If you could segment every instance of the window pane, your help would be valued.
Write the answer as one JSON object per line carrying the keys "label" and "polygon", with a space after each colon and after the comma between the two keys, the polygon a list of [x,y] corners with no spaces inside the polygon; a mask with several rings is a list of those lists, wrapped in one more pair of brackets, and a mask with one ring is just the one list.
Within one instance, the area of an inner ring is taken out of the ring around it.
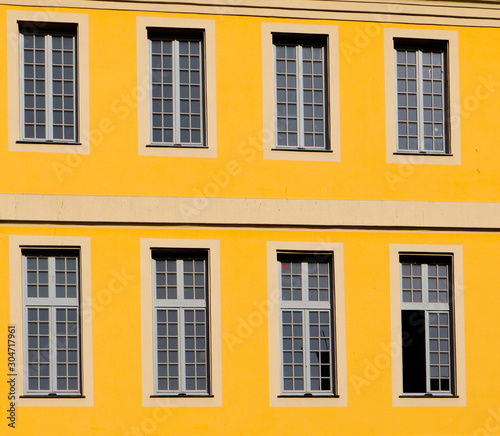
{"label": "window pane", "polygon": [[150,67],[152,91],[150,102],[150,107],[152,122],[151,139],[152,143],[168,145],[196,145],[203,146],[203,70],[203,59],[202,40],[197,38],[181,39],[162,39],[150,38]]}

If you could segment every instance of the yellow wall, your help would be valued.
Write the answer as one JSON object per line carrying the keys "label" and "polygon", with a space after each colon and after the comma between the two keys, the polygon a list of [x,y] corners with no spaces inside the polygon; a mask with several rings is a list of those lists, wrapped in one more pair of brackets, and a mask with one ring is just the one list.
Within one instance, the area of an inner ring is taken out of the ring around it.
{"label": "yellow wall", "polygon": [[[70,9],[89,16],[90,88],[90,128],[98,139],[101,120],[110,120],[109,131],[92,144],[90,155],[73,156],[65,153],[10,153],[5,146],[0,151],[1,169],[10,169],[12,176],[2,179],[2,192],[156,196],[191,196],[202,191],[210,180],[209,173],[224,170],[229,160],[237,160],[242,170],[217,194],[222,197],[427,200],[432,201],[499,201],[498,187],[500,156],[494,144],[500,133],[495,108],[500,104],[500,53],[495,42],[500,37],[498,29],[442,26],[422,27],[458,30],[460,57],[460,94],[462,103],[467,102],[469,110],[462,109],[462,165],[403,165],[386,163],[383,28],[400,26],[386,23],[375,23],[366,42],[360,43],[359,34],[366,34],[366,23],[341,21],[299,20],[308,24],[334,24],[339,28],[340,67],[341,162],[264,161],[262,155],[262,74],[261,23],[268,18],[207,15],[191,15],[195,19],[214,19],[216,27],[216,57],[218,158],[212,159],[138,156],[137,126],[136,21],[136,15],[163,16],[144,12]],[[482,79],[494,78],[495,88],[489,97],[476,103],[465,98],[474,94]],[[0,57],[6,59],[6,10],[14,7],[1,7],[0,12]],[[7,141],[7,92],[0,93],[1,120],[0,141]],[[0,86],[6,91],[6,65],[3,61]],[[189,15],[167,14],[185,18]]]}
{"label": "yellow wall", "polygon": [[[288,227],[254,227],[130,225],[126,222],[106,225],[2,223],[0,230],[0,325],[4,331],[0,337],[5,345],[10,318],[9,235],[33,235],[89,237],[91,246],[93,375],[94,407],[18,407],[16,431],[9,429],[2,411],[0,434],[35,435],[124,435],[141,434],[206,435],[413,434],[438,435],[500,434],[500,352],[497,323],[500,316],[497,248],[500,242],[499,227],[485,231],[411,229],[404,231],[390,229],[391,217],[387,217],[386,227],[348,230]],[[201,14],[174,14],[98,9],[53,9],[57,11],[89,14],[90,130],[96,132],[103,120],[109,120],[111,131],[91,145],[91,154],[9,152],[8,147],[7,84],[7,11],[20,7],[0,5],[0,193],[118,196],[211,197],[215,194],[204,191],[233,159],[241,171],[216,189],[215,196],[229,198],[330,199],[466,202],[499,202],[500,159],[498,109],[500,102],[500,36],[499,28],[375,23],[368,34],[366,21],[297,20],[233,15]],[[230,347],[226,335],[237,335],[240,327],[256,309],[253,303],[267,300],[266,241],[336,242],[344,244],[348,407],[316,408],[269,408],[268,321],[253,327],[250,336]],[[140,248],[140,238],[220,240],[222,336],[222,407],[157,409],[142,406]],[[391,342],[389,244],[460,245],[463,249],[467,405],[463,407],[392,407],[391,367],[377,367],[377,360]],[[215,20],[216,37],[217,159],[138,156],[136,22],[138,15],[176,17]],[[338,25],[340,54],[339,59],[341,148],[341,162],[319,162],[263,160],[262,127],[262,22],[288,22]],[[461,165],[388,164],[386,158],[384,56],[383,27],[397,27],[457,30],[459,41],[461,120]],[[130,277],[119,292],[109,293],[109,283],[115,271],[125,271]],[[492,77],[495,86],[488,97],[472,104],[478,85]],[[4,375],[0,384],[0,411],[8,410],[7,388]],[[4,344],[0,364],[7,364]]]}
{"label": "yellow wall", "polygon": [[[484,427],[491,410],[498,414],[498,385],[495,381],[500,377],[500,354],[498,350],[497,323],[500,313],[496,298],[500,281],[496,273],[498,260],[492,255],[500,241],[500,235],[461,233],[422,233],[354,231],[296,231],[233,229],[137,229],[81,228],[71,226],[67,228],[45,227],[4,227],[0,243],[1,289],[9,289],[7,241],[6,235],[90,236],[92,257],[94,406],[74,408],[19,407],[16,433],[22,435],[96,435],[123,434],[142,425],[142,434],[147,434],[152,425],[157,426],[156,434],[243,434],[247,435],[306,434],[415,434],[438,435],[444,434],[469,435]],[[222,302],[222,330],[223,406],[219,408],[142,408],[141,402],[139,238],[220,239]],[[245,338],[241,333],[241,325],[248,324],[250,315],[256,311],[254,303],[267,300],[266,266],[266,241],[340,242],[344,244],[348,395],[348,406],[328,408],[269,408],[267,326],[265,321],[250,328],[251,333]],[[390,321],[388,246],[394,244],[457,244],[463,246],[464,256],[467,407],[413,408],[391,406],[391,368],[384,365],[387,347],[391,344]],[[111,294],[109,284],[117,271],[127,276],[122,290]],[[4,299],[0,314],[4,327],[9,323],[8,300]],[[5,384],[1,385],[2,410],[7,409]],[[234,343],[234,336],[242,340]]]}

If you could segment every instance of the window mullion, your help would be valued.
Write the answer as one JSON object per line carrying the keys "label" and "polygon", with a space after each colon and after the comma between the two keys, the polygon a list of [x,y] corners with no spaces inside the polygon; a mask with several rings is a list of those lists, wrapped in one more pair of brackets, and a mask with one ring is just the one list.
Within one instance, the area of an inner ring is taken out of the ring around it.
{"label": "window mullion", "polygon": [[417,82],[417,119],[418,137],[418,141],[419,151],[422,152],[425,150],[424,145],[424,125],[423,92],[423,73],[422,54],[422,50],[416,50],[416,58],[417,66],[416,70]]}
{"label": "window mullion", "polygon": [[49,345],[50,355],[49,359],[50,387],[51,392],[57,392],[57,342],[56,319],[56,307],[52,307],[49,311],[49,324],[50,334]]}
{"label": "window mullion", "polygon": [[172,59],[173,63],[172,67],[173,71],[173,86],[172,86],[174,114],[173,119],[173,140],[174,144],[181,144],[180,131],[180,59],[179,40],[172,40]]}
{"label": "window mullion", "polygon": [[45,38],[46,55],[45,59],[46,65],[46,98],[45,102],[46,112],[45,116],[46,128],[46,135],[48,140],[54,140],[53,128],[54,130],[53,121],[53,80],[52,57],[52,35],[46,35]]}
{"label": "window mullion", "polygon": [[178,357],[179,365],[179,392],[186,392],[185,352],[185,310],[184,287],[184,263],[183,259],[176,259],[177,281],[177,296],[180,301],[180,306],[178,309],[179,331]]}
{"label": "window mullion", "polygon": [[56,302],[56,297],[55,274],[55,257],[50,256],[52,257],[48,257],[48,289],[49,287],[48,295],[48,299],[51,305],[52,304]]}
{"label": "window mullion", "polygon": [[177,299],[180,300],[181,304],[185,303],[184,292],[184,276],[183,261],[182,259],[178,259],[176,260],[177,284]]}
{"label": "window mullion", "polygon": [[309,354],[309,329],[308,310],[304,309],[304,305],[308,300],[308,262],[301,262],[301,284],[302,302],[301,306],[302,310],[303,328],[303,351],[304,355],[303,360],[304,393],[310,392],[310,388],[309,373],[310,369]]}
{"label": "window mullion", "polygon": [[186,393],[186,379],[185,356],[185,309],[179,307],[178,311],[179,327],[179,342],[178,346],[179,354],[179,369],[178,373],[179,377],[179,393]]}
{"label": "window mullion", "polygon": [[303,337],[304,361],[305,366],[304,371],[304,389],[306,393],[311,393],[310,372],[310,363],[309,340],[310,336],[309,321],[309,311],[305,309],[303,311],[303,319],[304,325],[303,329],[304,335]]}
{"label": "window mullion", "polygon": [[422,264],[422,294],[423,292],[422,299],[422,303],[428,306],[429,302],[429,283],[428,268],[428,264]]}
{"label": "window mullion", "polygon": [[[56,312],[57,306],[53,304],[49,311],[49,327],[50,331],[49,348],[49,352],[50,356],[49,361],[50,385],[50,392],[56,392],[57,390],[56,382],[57,378],[57,342],[56,319]],[[50,303],[56,303],[55,270],[55,257],[48,257],[48,297]]]}
{"label": "window mullion", "polygon": [[296,56],[297,60],[296,65],[297,65],[296,76],[297,80],[296,84],[297,88],[297,144],[298,148],[304,148],[305,141],[304,140],[304,116],[303,79],[303,45],[296,45]]}
{"label": "window mullion", "polygon": [[426,392],[429,393],[431,392],[430,385],[430,350],[429,327],[429,311],[425,311],[425,342],[426,364]]}

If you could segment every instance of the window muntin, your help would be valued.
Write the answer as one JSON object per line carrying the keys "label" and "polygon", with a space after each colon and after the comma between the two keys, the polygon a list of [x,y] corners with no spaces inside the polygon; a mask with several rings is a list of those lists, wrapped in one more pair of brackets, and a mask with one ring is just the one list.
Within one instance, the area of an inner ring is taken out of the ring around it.
{"label": "window muntin", "polygon": [[205,146],[204,135],[204,85],[203,70],[204,60],[202,35],[182,36],[171,36],[150,32],[148,38],[150,58],[150,114],[151,118],[150,139],[151,145],[160,146],[191,146],[200,147]]}
{"label": "window muntin", "polygon": [[401,292],[401,305],[403,356],[403,394],[414,394],[452,395],[454,390],[453,373],[453,348],[451,294],[451,259],[442,257],[428,258],[404,256],[400,256]]}
{"label": "window muntin", "polygon": [[424,47],[410,46],[396,42],[395,46],[397,108],[397,152],[441,154],[448,153],[448,128],[446,119],[448,110],[447,93],[446,49],[442,44],[433,46],[428,44]]}
{"label": "window muntin", "polygon": [[326,260],[319,260],[313,256],[293,255],[282,254],[278,256],[278,271],[280,293],[279,302],[280,307],[281,389],[282,395],[299,394],[326,395],[335,393],[334,379],[332,319],[332,267],[331,256]]}
{"label": "window muntin", "polygon": [[311,40],[302,42],[275,37],[273,41],[274,49],[276,136],[276,147],[287,149],[328,150],[327,131],[327,82],[326,41],[315,41]]}
{"label": "window muntin", "polygon": [[81,393],[81,368],[80,313],[79,254],[75,252],[45,252],[23,251],[23,311],[25,334],[24,342],[25,378],[24,384],[26,395],[77,395]]}
{"label": "window muntin", "polygon": [[20,79],[21,89],[21,139],[28,141],[55,142],[77,142],[77,74],[76,31],[40,30],[34,29],[34,25],[28,26],[20,24],[20,64],[21,75]]}
{"label": "window muntin", "polygon": [[176,254],[154,253],[153,258],[154,350],[155,380],[155,394],[166,394],[209,395],[208,335],[208,313],[207,302],[208,286],[207,257],[206,253],[192,254]]}

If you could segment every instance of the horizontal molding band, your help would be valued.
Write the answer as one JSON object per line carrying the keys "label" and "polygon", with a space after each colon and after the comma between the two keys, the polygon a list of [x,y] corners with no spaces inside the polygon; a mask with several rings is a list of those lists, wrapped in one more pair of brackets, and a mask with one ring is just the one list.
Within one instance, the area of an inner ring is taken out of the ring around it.
{"label": "horizontal molding band", "polygon": [[372,200],[320,200],[248,198],[147,197],[119,196],[84,196],[29,194],[0,194],[0,223],[37,223],[125,225],[161,225],[228,226],[311,227],[417,229],[461,229],[473,231],[496,231],[500,229],[500,203],[396,201]]}
{"label": "horizontal molding band", "polygon": [[39,0],[2,0],[1,4],[6,5],[34,7],[41,11],[51,7],[84,8],[118,10],[223,15],[233,15],[323,20],[369,21],[385,23],[448,25],[487,27],[500,27],[500,6],[499,2],[483,1],[467,2],[445,1],[425,1],[411,0],[404,2],[340,0],[269,0],[265,2],[258,0],[220,0],[216,1],[206,0],[188,1],[152,0],[50,0],[44,1],[42,8]]}

